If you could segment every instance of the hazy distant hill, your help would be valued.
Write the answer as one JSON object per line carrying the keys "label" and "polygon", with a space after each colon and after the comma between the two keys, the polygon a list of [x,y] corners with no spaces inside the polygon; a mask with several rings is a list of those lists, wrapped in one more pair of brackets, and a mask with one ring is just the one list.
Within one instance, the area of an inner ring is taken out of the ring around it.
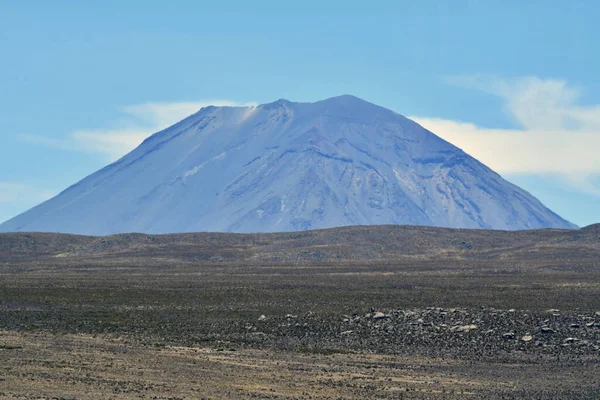
{"label": "hazy distant hill", "polygon": [[549,263],[555,258],[566,259],[571,254],[573,260],[586,259],[600,260],[600,230],[597,225],[577,230],[558,230],[550,229],[518,231],[473,230],[410,226],[357,226],[302,232],[250,234],[216,233],[195,233],[160,235],[128,234],[99,237],[46,233],[0,233],[0,262],[43,260],[45,265],[52,260],[57,263],[76,263],[96,261],[106,266],[115,261],[144,265],[189,262],[229,263],[242,262],[244,266],[249,263],[324,262],[342,263],[350,261],[391,261],[436,259],[445,262],[467,259],[489,260],[500,259],[504,262],[511,257],[523,261],[530,261],[528,265],[533,268],[540,262]]}

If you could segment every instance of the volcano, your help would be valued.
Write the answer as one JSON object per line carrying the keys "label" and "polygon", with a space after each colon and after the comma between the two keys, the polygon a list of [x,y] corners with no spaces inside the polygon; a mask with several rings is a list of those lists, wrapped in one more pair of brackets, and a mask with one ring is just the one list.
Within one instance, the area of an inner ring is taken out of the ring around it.
{"label": "volcano", "polygon": [[0,231],[37,231],[101,235],[129,232],[170,233],[199,231],[248,232],[296,231],[352,225],[398,224],[512,230],[543,228],[576,228],[551,211],[529,193],[509,182],[474,158],[402,115],[349,95],[311,103],[297,103],[284,100],[252,107],[206,107],[178,123],[149,137],[137,148],[114,163],[89,176],[48,201],[0,225]]}

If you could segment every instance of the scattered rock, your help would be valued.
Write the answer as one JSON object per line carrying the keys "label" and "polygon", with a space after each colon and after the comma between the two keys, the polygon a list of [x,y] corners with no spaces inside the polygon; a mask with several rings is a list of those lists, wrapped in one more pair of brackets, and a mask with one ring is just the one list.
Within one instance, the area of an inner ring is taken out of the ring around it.
{"label": "scattered rock", "polygon": [[473,245],[467,242],[463,241],[462,243],[461,241],[461,245],[464,249],[468,250],[471,250],[473,247]]}
{"label": "scattered rock", "polygon": [[530,335],[526,335],[521,338],[521,340],[524,342],[529,342],[534,338]]}
{"label": "scattered rock", "polygon": [[375,314],[374,312],[373,319],[379,320],[382,319],[390,318],[388,316],[381,312],[376,312]]}
{"label": "scattered rock", "polygon": [[261,315],[258,319],[258,321],[266,321],[266,319],[267,319],[265,315]]}
{"label": "scattered rock", "polygon": [[456,327],[455,331],[456,330],[458,332],[471,332],[469,331],[478,329],[478,326],[473,324],[469,325],[464,325]]}
{"label": "scattered rock", "polygon": [[555,333],[554,332],[554,330],[546,326],[542,326],[541,328],[541,332],[547,334]]}
{"label": "scattered rock", "polygon": [[501,336],[505,339],[514,339],[515,337],[515,333],[511,332],[506,332],[508,333],[505,333]]}

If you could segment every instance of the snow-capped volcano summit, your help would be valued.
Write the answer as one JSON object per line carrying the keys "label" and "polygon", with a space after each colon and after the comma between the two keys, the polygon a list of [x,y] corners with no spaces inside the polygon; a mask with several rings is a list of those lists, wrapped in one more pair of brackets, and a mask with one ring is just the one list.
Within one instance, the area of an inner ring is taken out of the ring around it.
{"label": "snow-capped volcano summit", "polygon": [[509,182],[461,150],[403,116],[355,97],[346,95],[312,103],[298,103],[282,100],[254,107],[206,107],[180,122],[150,137],[126,156],[69,188],[54,198],[1,225],[0,231],[48,231],[99,235],[127,232],[162,233],[201,231],[261,232],[302,230],[364,224],[403,224],[492,229],[569,228],[575,227],[549,210],[530,194]]}

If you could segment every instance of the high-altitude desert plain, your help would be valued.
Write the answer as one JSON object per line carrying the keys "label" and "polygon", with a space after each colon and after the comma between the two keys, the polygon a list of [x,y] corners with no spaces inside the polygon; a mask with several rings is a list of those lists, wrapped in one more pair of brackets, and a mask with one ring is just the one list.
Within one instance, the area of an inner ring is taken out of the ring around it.
{"label": "high-altitude desert plain", "polygon": [[223,398],[302,399],[438,399],[476,398],[495,399],[596,399],[600,393],[600,225],[574,230],[489,231],[400,226],[367,226],[303,232],[267,234],[206,233],[171,235],[132,234],[98,237],[36,233],[0,234],[0,399],[219,399]]}

